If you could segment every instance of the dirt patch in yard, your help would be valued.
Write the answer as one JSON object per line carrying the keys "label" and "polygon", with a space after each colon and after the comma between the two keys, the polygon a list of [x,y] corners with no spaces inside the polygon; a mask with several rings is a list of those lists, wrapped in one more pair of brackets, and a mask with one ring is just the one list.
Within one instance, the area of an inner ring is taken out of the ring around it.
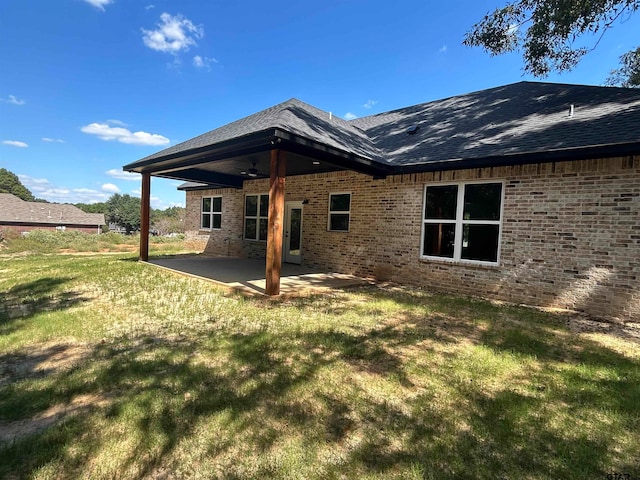
{"label": "dirt patch in yard", "polygon": [[72,368],[87,357],[92,352],[86,344],[74,343],[48,343],[28,348],[19,352],[0,355],[0,388],[10,383],[26,379],[38,378],[68,370]]}
{"label": "dirt patch in yard", "polygon": [[0,443],[7,442],[12,442],[31,435],[50,427],[59,421],[74,415],[91,410],[97,407],[103,407],[109,404],[109,400],[104,397],[96,395],[78,395],[69,402],[65,404],[59,404],[51,406],[44,411],[32,417],[11,422],[0,422]]}
{"label": "dirt patch in yard", "polygon": [[[28,348],[19,352],[0,355],[0,388],[12,383],[20,381],[41,378],[70,370],[88,358],[91,353],[91,349],[88,345],[79,343],[48,343]],[[61,420],[96,407],[101,407],[108,404],[108,399],[97,395],[77,395],[68,402],[54,405],[32,417],[9,422],[0,422],[0,443],[14,441],[50,427]]]}

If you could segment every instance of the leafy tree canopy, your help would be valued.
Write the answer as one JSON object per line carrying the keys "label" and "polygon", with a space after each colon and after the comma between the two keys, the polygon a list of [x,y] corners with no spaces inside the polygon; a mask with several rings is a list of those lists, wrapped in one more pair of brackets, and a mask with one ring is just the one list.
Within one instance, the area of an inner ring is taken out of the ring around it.
{"label": "leafy tree canopy", "polygon": [[640,0],[515,0],[487,15],[467,33],[463,43],[468,46],[481,46],[493,56],[522,49],[525,71],[539,77],[547,76],[551,71],[568,71],[575,67],[582,57],[595,47],[574,46],[574,41],[582,35],[591,33],[602,36],[614,23],[624,20],[640,8]]}
{"label": "leafy tree canopy", "polygon": [[107,200],[105,216],[107,222],[116,224],[125,229],[129,233],[139,229],[141,220],[140,215],[141,201],[139,198],[133,197],[127,194],[114,194]]}
{"label": "leafy tree canopy", "polygon": [[107,206],[106,202],[98,202],[90,204],[82,203],[73,204],[86,213],[105,213],[106,215],[107,210]]}
{"label": "leafy tree canopy", "polygon": [[0,193],[7,193],[15,195],[25,201],[36,201],[36,199],[30,191],[24,186],[16,175],[4,168],[0,168]]}
{"label": "leafy tree canopy", "polygon": [[620,68],[611,71],[610,75],[606,81],[607,85],[627,87],[640,87],[640,47],[638,47],[633,50],[625,54],[620,57]]}

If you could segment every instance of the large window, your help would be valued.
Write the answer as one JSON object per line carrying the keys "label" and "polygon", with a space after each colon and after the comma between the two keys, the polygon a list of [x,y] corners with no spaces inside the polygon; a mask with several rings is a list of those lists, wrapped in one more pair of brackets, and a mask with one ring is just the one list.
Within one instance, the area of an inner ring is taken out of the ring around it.
{"label": "large window", "polygon": [[464,183],[444,185],[427,185],[425,191],[422,242],[422,257],[497,264],[499,259],[503,187],[501,181],[492,183]]}
{"label": "large window", "polygon": [[201,224],[201,229],[211,230],[212,229],[221,229],[222,211],[222,197],[202,197]]}
{"label": "large window", "polygon": [[329,200],[328,231],[349,231],[350,217],[350,207],[351,193],[331,193],[329,196]]}
{"label": "large window", "polygon": [[249,240],[260,240],[267,241],[268,220],[269,194],[260,194],[258,195],[246,195],[245,200],[244,237]]}

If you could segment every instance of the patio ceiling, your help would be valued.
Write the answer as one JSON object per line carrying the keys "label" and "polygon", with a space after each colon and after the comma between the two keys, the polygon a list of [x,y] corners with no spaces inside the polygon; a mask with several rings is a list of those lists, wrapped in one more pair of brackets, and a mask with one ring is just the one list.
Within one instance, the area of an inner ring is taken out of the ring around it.
{"label": "patio ceiling", "polygon": [[[124,170],[142,173],[149,173],[153,176],[225,187],[241,188],[244,180],[269,178],[270,152],[275,149],[285,153],[287,160],[286,175],[291,176],[345,170],[352,170],[379,178],[386,177],[388,168],[372,160],[278,129],[257,133],[230,141],[167,155],[147,162],[143,160],[126,166]],[[255,168],[257,172],[254,176],[247,173],[250,168]]]}

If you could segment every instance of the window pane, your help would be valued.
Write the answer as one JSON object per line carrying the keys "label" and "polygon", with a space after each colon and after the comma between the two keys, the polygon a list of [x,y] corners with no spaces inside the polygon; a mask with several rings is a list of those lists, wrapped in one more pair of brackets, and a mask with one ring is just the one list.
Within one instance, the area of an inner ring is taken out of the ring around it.
{"label": "window pane", "polygon": [[259,240],[267,240],[268,220],[266,219],[261,218],[260,221],[259,228],[260,226],[259,235]]}
{"label": "window pane", "polygon": [[222,212],[222,198],[220,197],[216,197],[212,199],[212,211],[215,212]]}
{"label": "window pane", "polygon": [[330,225],[329,229],[333,231],[348,231],[349,227],[349,214],[330,214]]}
{"label": "window pane", "polygon": [[425,224],[425,230],[423,250],[423,255],[444,257],[449,258],[453,258],[454,254],[455,228],[455,224],[446,224],[439,223],[435,224]]}
{"label": "window pane", "polygon": [[212,227],[215,229],[220,229],[221,227],[221,219],[222,215],[220,214],[212,214],[212,218],[213,222],[212,223]]}
{"label": "window pane", "polygon": [[202,198],[202,212],[210,212],[211,210],[211,198]]}
{"label": "window pane", "polygon": [[201,224],[202,228],[211,228],[211,218],[210,214],[202,214],[202,222]]}
{"label": "window pane", "polygon": [[350,211],[350,194],[335,194],[330,196],[330,211]]}
{"label": "window pane", "polygon": [[268,195],[260,195],[260,211],[259,215],[263,217],[268,217],[269,197]]}
{"label": "window pane", "polygon": [[301,237],[301,222],[302,210],[299,208],[291,208],[290,228],[289,247],[290,251],[297,251],[300,249]]}
{"label": "window pane", "polygon": [[473,260],[493,262],[497,261],[499,229],[499,225],[464,225],[463,230],[463,238],[461,258],[468,260]]}
{"label": "window pane", "polygon": [[502,183],[492,183],[490,184],[470,184],[465,186],[464,203],[464,214],[463,218],[466,220],[500,220],[500,207],[502,192]]}
{"label": "window pane", "polygon": [[256,219],[245,219],[245,238],[248,239],[256,239],[256,235],[257,221]]}
{"label": "window pane", "polygon": [[426,198],[425,219],[448,219],[453,220],[456,218],[458,185],[449,185],[447,186],[433,186],[427,187]]}
{"label": "window pane", "polygon": [[257,197],[256,195],[246,196],[245,216],[257,216]]}

